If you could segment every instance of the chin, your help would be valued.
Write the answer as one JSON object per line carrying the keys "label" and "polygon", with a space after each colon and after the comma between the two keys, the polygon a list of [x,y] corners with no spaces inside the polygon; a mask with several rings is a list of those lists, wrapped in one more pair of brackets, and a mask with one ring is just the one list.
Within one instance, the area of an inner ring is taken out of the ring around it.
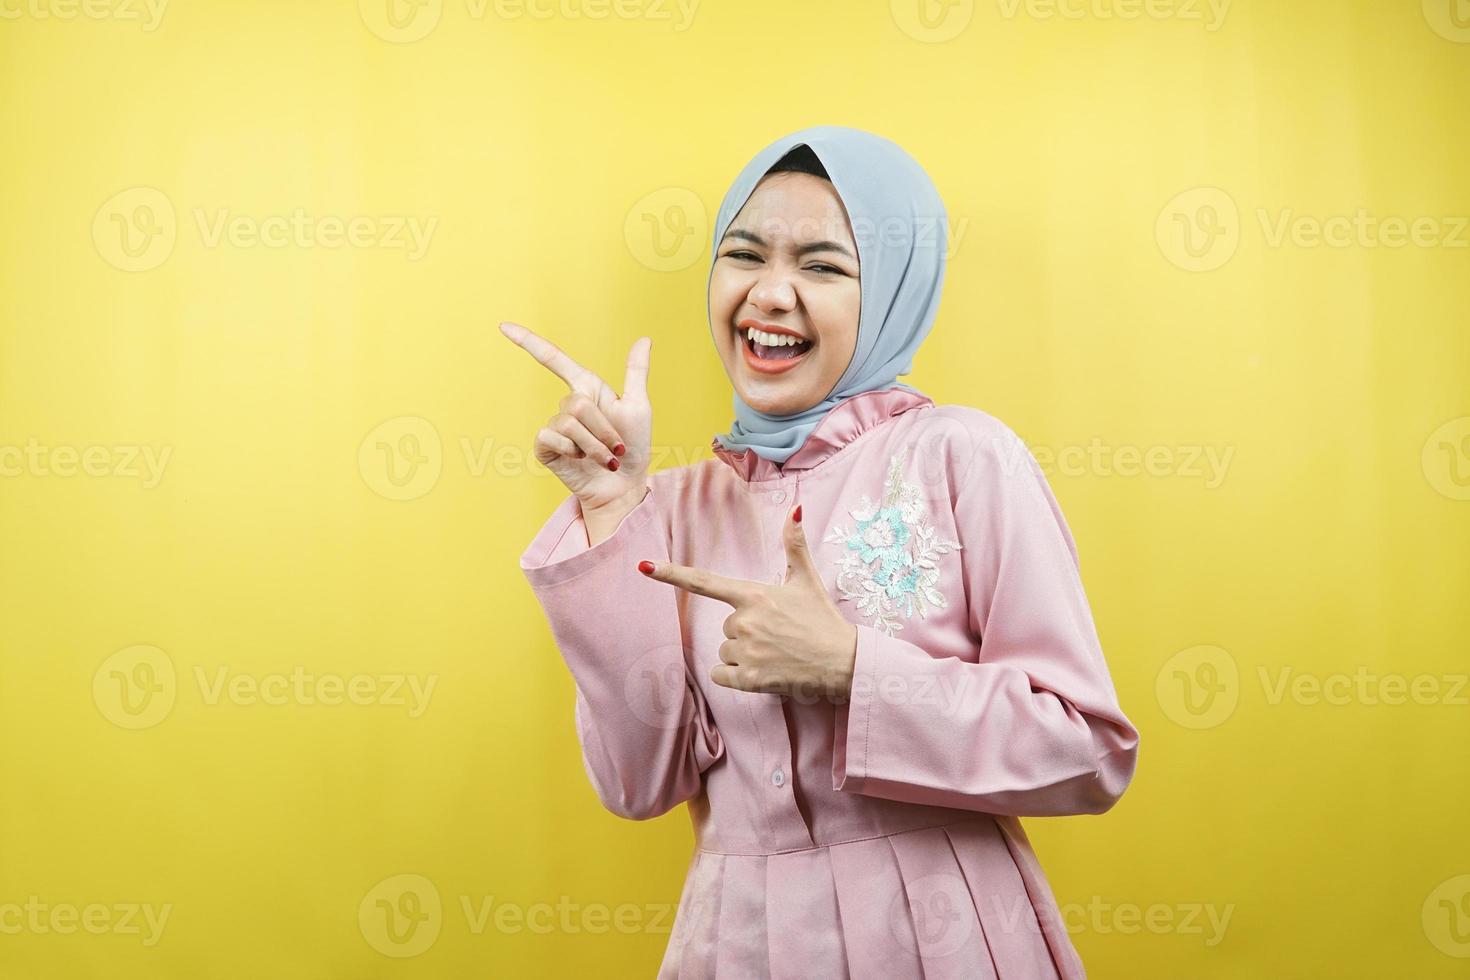
{"label": "chin", "polygon": [[737,386],[737,391],[741,397],[751,408],[768,415],[791,415],[809,408],[820,400],[816,394],[808,390],[806,385],[793,385],[783,391],[780,387],[784,382],[769,382],[758,391],[751,390],[745,386]]}

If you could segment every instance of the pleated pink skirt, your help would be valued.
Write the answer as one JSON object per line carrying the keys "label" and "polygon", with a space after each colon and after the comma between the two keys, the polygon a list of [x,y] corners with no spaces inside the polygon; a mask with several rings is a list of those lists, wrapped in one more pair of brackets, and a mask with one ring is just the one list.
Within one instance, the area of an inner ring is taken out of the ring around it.
{"label": "pleated pink skirt", "polygon": [[735,854],[695,850],[658,979],[773,980],[895,980],[957,978],[972,980],[1083,980],[1085,973],[1063,925],[1048,884],[1015,819],[981,814],[974,820],[774,854]]}

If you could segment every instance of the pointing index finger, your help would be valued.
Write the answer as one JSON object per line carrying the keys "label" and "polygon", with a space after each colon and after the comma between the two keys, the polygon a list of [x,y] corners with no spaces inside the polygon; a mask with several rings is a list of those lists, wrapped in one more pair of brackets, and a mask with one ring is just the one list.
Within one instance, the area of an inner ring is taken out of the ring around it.
{"label": "pointing index finger", "polygon": [[726,602],[737,608],[749,602],[760,585],[750,581],[725,577],[702,569],[669,562],[652,562],[644,561],[639,563],[639,570],[647,576],[693,593]]}
{"label": "pointing index finger", "polygon": [[573,388],[591,373],[555,345],[521,325],[511,322],[502,322],[499,327],[508,338],[531,354],[537,361],[557,375]]}

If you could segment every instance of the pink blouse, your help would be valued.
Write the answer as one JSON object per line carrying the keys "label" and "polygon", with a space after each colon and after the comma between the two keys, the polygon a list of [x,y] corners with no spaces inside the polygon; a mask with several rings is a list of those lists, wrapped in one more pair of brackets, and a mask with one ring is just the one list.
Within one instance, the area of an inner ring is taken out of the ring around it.
{"label": "pink blouse", "polygon": [[[577,500],[568,494],[519,559],[576,685],[575,721],[588,777],[606,808],[629,819],[648,819],[687,801],[697,841],[659,977],[920,978],[1081,978],[1085,975],[1019,816],[1105,813],[1119,798],[1134,773],[1139,734],[1120,708],[1084,593],[1073,539],[1039,466],[1016,434],[985,412],[892,388],[856,394],[834,407],[783,466],[712,443],[714,458],[648,475],[649,491],[610,537],[590,547]],[[673,561],[733,577],[779,584],[785,576],[782,523],[798,501],[809,546],[837,605],[858,630],[853,688],[847,701],[734,691],[710,681],[731,606],[642,576],[638,560]]]}

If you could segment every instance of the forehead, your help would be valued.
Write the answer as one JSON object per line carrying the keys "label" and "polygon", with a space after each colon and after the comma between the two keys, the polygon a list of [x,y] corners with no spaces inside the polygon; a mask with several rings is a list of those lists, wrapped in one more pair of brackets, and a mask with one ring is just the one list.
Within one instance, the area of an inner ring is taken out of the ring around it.
{"label": "forehead", "polygon": [[730,230],[736,229],[754,232],[771,241],[796,243],[826,239],[851,244],[853,240],[852,230],[844,205],[830,182],[814,175],[799,173],[781,173],[764,177],[729,226]]}

